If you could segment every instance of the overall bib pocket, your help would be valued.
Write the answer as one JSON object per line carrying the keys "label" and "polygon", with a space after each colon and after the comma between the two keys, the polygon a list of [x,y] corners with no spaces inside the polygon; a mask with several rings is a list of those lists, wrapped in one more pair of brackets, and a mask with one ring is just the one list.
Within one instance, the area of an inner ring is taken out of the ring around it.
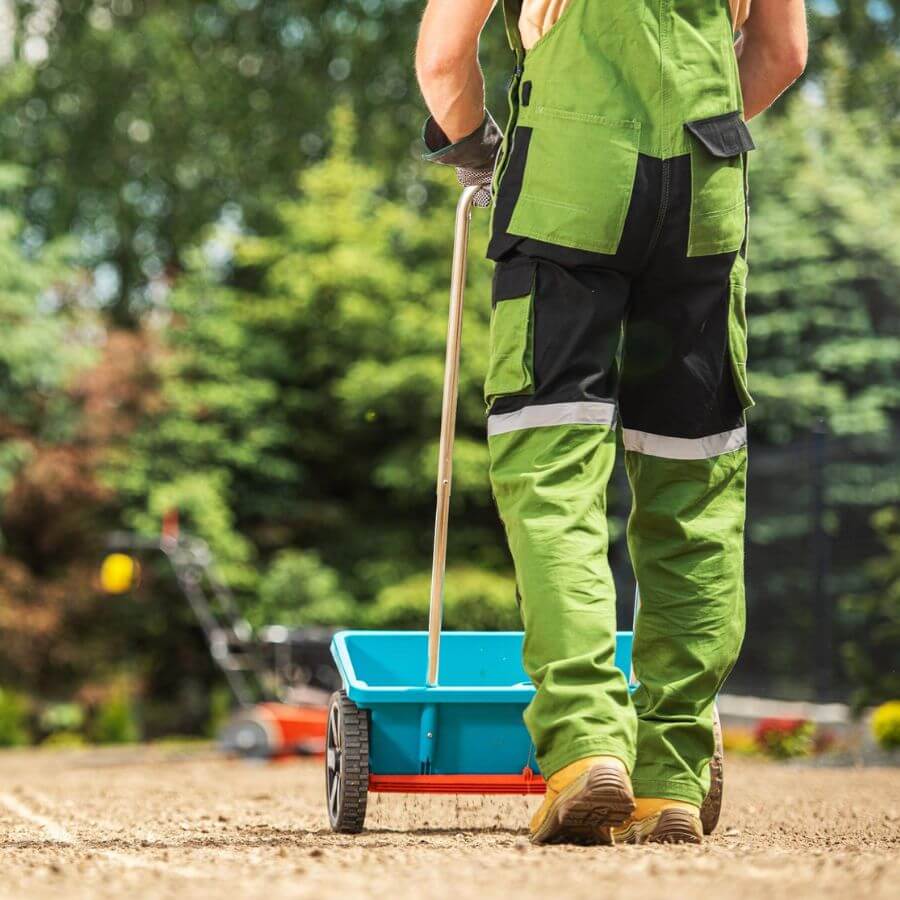
{"label": "overall bib pocket", "polygon": [[536,264],[532,262],[499,265],[495,268],[490,326],[490,357],[484,388],[484,396],[488,409],[498,397],[519,394],[529,394],[534,392],[533,356],[533,304]]}
{"label": "overall bib pocket", "polygon": [[559,245],[606,254],[617,253],[631,198],[637,165],[640,130],[640,122],[614,120],[603,116],[533,104],[520,109],[519,124],[530,126],[531,133],[522,186],[508,228],[510,233]]}
{"label": "overall bib pocket", "polygon": [[748,325],[746,309],[746,301],[748,266],[743,256],[737,255],[729,278],[729,302],[728,335],[729,353],[735,386],[743,411],[753,407],[755,403],[748,390],[747,360],[748,354]]}
{"label": "overall bib pocket", "polygon": [[685,127],[693,138],[691,152],[691,212],[687,255],[691,257],[733,252],[740,248],[745,237],[747,215],[745,181],[746,153],[755,148],[751,135],[739,112],[735,112],[686,123]]}

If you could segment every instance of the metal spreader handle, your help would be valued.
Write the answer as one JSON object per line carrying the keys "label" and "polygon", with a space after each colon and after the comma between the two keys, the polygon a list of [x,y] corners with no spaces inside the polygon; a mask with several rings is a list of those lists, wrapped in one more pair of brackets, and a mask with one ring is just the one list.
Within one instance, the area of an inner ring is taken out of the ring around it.
{"label": "metal spreader handle", "polygon": [[436,492],[437,494],[429,613],[427,686],[436,685],[438,678],[448,526],[452,473],[452,461],[457,407],[460,349],[469,229],[472,209],[476,196],[485,189],[477,184],[463,188],[456,210],[448,326],[443,387],[440,441]]}

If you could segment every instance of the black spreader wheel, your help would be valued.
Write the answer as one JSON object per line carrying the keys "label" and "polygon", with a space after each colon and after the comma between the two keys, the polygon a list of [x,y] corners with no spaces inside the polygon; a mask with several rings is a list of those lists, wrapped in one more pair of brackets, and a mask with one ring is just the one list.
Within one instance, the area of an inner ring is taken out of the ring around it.
{"label": "black spreader wheel", "polygon": [[334,831],[342,833],[359,833],[363,829],[366,812],[369,772],[369,743],[367,715],[349,699],[344,691],[338,691],[330,697],[326,739],[326,800],[330,824]]}
{"label": "black spreader wheel", "polygon": [[710,763],[710,786],[709,791],[700,809],[700,817],[705,835],[712,834],[718,823],[721,811],[724,786],[724,755],[723,736],[718,707],[713,707],[713,727],[715,742],[714,754]]}

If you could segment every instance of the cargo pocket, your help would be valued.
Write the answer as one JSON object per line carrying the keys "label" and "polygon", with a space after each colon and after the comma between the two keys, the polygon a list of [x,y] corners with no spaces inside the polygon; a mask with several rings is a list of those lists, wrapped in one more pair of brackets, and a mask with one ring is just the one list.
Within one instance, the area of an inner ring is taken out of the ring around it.
{"label": "cargo pocket", "polygon": [[748,352],[748,325],[746,309],[746,300],[748,265],[743,256],[737,255],[730,276],[728,334],[730,360],[735,387],[743,410],[751,408],[755,403],[748,390],[747,360]]}
{"label": "cargo pocket", "polygon": [[553,108],[533,103],[521,110],[519,123],[531,127],[531,133],[522,186],[508,228],[510,233],[559,245],[607,254],[617,253],[631,198],[637,165],[640,134],[640,122],[613,120],[603,116]]}
{"label": "cargo pocket", "polygon": [[484,397],[488,408],[501,396],[534,393],[533,360],[533,300],[536,265],[532,262],[510,264],[497,264],[494,276],[490,330],[490,357],[484,388]]}
{"label": "cargo pocket", "polygon": [[738,251],[744,239],[746,228],[745,154],[755,147],[749,131],[739,112],[730,113],[686,123],[685,126],[692,136],[691,159],[691,212],[687,255],[691,257]]}

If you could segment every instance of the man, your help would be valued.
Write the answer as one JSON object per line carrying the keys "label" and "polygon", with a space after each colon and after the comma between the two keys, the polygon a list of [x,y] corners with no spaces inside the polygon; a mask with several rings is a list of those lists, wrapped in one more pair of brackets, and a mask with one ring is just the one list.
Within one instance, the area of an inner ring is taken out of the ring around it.
{"label": "man", "polygon": [[[804,0],[684,0],[504,0],[507,35],[517,61],[509,89],[511,116],[504,136],[485,111],[477,42],[494,0],[428,0],[417,50],[417,72],[432,118],[425,124],[426,159],[455,166],[465,184],[493,180],[494,207],[488,256],[495,261],[490,359],[485,387],[492,486],[514,561],[525,629],[524,664],[537,689],[525,717],[549,791],[531,823],[532,840],[543,842],[700,842],[702,833],[698,812],[709,785],[713,701],[737,657],[744,630],[743,545],[746,462],[745,410],[753,405],[746,384],[747,154],[754,146],[745,122],[770,105],[802,72],[807,57]],[[615,602],[608,562],[605,499],[620,424],[633,500],[627,539],[642,598],[632,658],[639,687],[633,695],[614,664]]]}

